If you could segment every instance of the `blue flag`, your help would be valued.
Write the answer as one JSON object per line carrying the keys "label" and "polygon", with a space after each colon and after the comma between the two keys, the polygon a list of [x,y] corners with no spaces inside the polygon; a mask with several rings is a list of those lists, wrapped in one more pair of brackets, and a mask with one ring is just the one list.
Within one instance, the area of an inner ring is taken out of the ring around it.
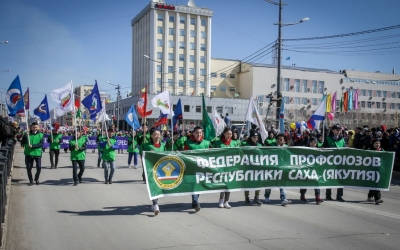
{"label": "blue flag", "polygon": [[177,131],[178,125],[177,121],[183,119],[182,107],[181,102],[181,100],[180,97],[174,111],[174,116],[172,117],[173,121],[173,127],[174,131]]}
{"label": "blue flag", "polygon": [[23,109],[24,109],[24,103],[21,86],[18,74],[17,76],[11,84],[6,94],[6,103],[8,107],[9,112],[9,116],[15,116],[18,110]]}
{"label": "blue flag", "polygon": [[34,109],[34,114],[40,118],[42,120],[40,121],[45,121],[49,119],[50,118],[50,114],[48,104],[47,97],[45,94],[45,97],[41,103],[40,103],[38,107]]}
{"label": "blue flag", "polygon": [[134,130],[138,129],[140,127],[140,123],[139,123],[137,114],[136,113],[134,105],[132,105],[129,110],[125,117],[126,122],[130,125],[133,129]]}
{"label": "blue flag", "polygon": [[97,80],[95,80],[95,84],[92,90],[91,94],[90,94],[83,99],[81,103],[89,110],[90,115],[90,119],[95,120],[97,113],[99,113],[102,109],[102,105],[98,88],[97,84]]}

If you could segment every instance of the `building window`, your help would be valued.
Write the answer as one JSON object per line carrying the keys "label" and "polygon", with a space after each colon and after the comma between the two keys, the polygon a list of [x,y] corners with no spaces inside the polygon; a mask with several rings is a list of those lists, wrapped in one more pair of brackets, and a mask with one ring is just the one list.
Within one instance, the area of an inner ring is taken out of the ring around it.
{"label": "building window", "polygon": [[206,26],[206,19],[201,19],[201,26]]}
{"label": "building window", "polygon": [[191,25],[195,25],[196,23],[196,19],[194,18],[190,18],[190,23]]}
{"label": "building window", "polygon": [[175,44],[173,40],[169,40],[169,46],[170,48],[174,48],[174,46]]}
{"label": "building window", "polygon": [[160,86],[162,85],[161,78],[157,78],[157,85]]}
{"label": "building window", "polygon": [[184,74],[184,67],[179,67],[179,74]]}
{"label": "building window", "polygon": [[206,45],[205,44],[201,44],[200,47],[201,51],[206,51]]}
{"label": "building window", "polygon": [[185,30],[184,29],[180,29],[179,32],[180,37],[181,36],[185,36]]}
{"label": "building window", "polygon": [[396,93],[392,91],[391,94],[391,98],[395,98],[396,97]]}
{"label": "building window", "polygon": [[381,97],[381,95],[382,95],[380,90],[377,90],[377,97]]}
{"label": "building window", "polygon": [[319,94],[323,94],[324,92],[324,87],[325,89],[324,85],[324,81],[319,81]]}
{"label": "building window", "polygon": [[303,93],[306,93],[307,91],[307,80],[302,80],[302,84],[301,89]]}
{"label": "building window", "polygon": [[233,107],[227,107],[227,113],[232,114],[233,114]]}
{"label": "building window", "polygon": [[179,48],[180,48],[184,49],[185,47],[185,43],[183,42],[179,42]]}
{"label": "building window", "polygon": [[175,35],[174,28],[169,28],[169,35]]}
{"label": "building window", "polygon": [[190,30],[190,37],[196,37],[196,32],[194,30]]}
{"label": "building window", "polygon": [[157,46],[159,47],[163,47],[163,40],[162,39],[158,39],[157,42]]}
{"label": "building window", "polygon": [[179,85],[180,87],[184,87],[184,80],[179,80]]}
{"label": "building window", "polygon": [[210,76],[213,77],[217,77],[217,73],[215,72],[211,72]]}
{"label": "building window", "polygon": [[211,85],[210,88],[211,91],[216,91],[217,90],[217,86],[213,85]]}
{"label": "building window", "polygon": [[159,34],[163,34],[163,27],[159,26],[157,28],[157,33]]}
{"label": "building window", "polygon": [[174,83],[173,79],[168,79],[168,85],[170,86],[174,86]]}
{"label": "building window", "polygon": [[206,32],[205,31],[201,31],[201,38],[206,39]]}
{"label": "building window", "polygon": [[195,69],[194,68],[190,68],[190,75],[194,75],[195,73]]}
{"label": "building window", "polygon": [[368,96],[370,96],[371,98],[372,94],[372,90],[368,90]]}
{"label": "building window", "polygon": [[294,104],[300,104],[300,98],[299,97],[295,97],[294,100]]}
{"label": "building window", "polygon": [[361,101],[361,107],[364,108],[365,108],[365,101]]}
{"label": "building window", "polygon": [[175,16],[171,15],[169,17],[169,22],[175,22]]}
{"label": "building window", "polygon": [[206,109],[208,113],[212,113],[212,106],[207,106]]}
{"label": "building window", "polygon": [[300,92],[300,80],[299,79],[295,79],[294,87],[295,91],[296,92]]}
{"label": "building window", "polygon": [[231,79],[235,79],[236,77],[236,75],[234,74],[230,74],[229,77]]}
{"label": "building window", "polygon": [[383,102],[382,105],[383,109],[384,109],[388,108],[386,106],[386,102]]}
{"label": "building window", "polygon": [[207,62],[206,61],[206,60],[205,56],[201,56],[200,58],[200,62],[203,63]]}
{"label": "building window", "polygon": [[220,73],[220,78],[226,78],[226,73]]}
{"label": "building window", "polygon": [[164,19],[164,15],[162,14],[158,14],[158,21],[163,21]]}
{"label": "building window", "polygon": [[157,52],[157,59],[163,59],[163,53],[161,52]]}
{"label": "building window", "polygon": [[200,69],[200,75],[202,76],[206,75],[206,70],[204,69]]}
{"label": "building window", "polygon": [[183,54],[179,54],[179,61],[184,61],[184,55]]}
{"label": "building window", "polygon": [[317,105],[317,98],[312,98],[312,105]]}
{"label": "building window", "polygon": [[174,58],[174,54],[173,53],[169,53],[168,56],[168,60],[172,60],[173,62]]}
{"label": "building window", "polygon": [[184,112],[190,112],[190,105],[184,105]]}
{"label": "building window", "polygon": [[162,68],[161,65],[157,65],[157,72],[162,72]]}
{"label": "building window", "polygon": [[390,105],[390,109],[395,109],[395,103],[391,103]]}
{"label": "building window", "polygon": [[184,16],[180,16],[180,23],[183,24],[186,22],[186,17]]}
{"label": "building window", "polygon": [[381,103],[380,102],[376,102],[376,108],[379,109],[381,108]]}
{"label": "building window", "polygon": [[191,80],[190,83],[189,87],[194,88],[195,86],[195,81]]}
{"label": "building window", "polygon": [[383,97],[386,98],[387,98],[387,91],[383,91]]}
{"label": "building window", "polygon": [[225,92],[226,90],[226,86],[220,86],[220,91]]}
{"label": "building window", "polygon": [[201,113],[201,106],[196,106],[196,113]]}
{"label": "building window", "polygon": [[190,43],[190,48],[191,50],[195,50],[195,43]]}
{"label": "building window", "polygon": [[200,88],[205,88],[205,81],[200,81]]}
{"label": "building window", "polygon": [[365,89],[361,89],[361,96],[366,96],[366,90]]}
{"label": "building window", "polygon": [[174,66],[168,66],[168,73],[173,73],[174,71]]}
{"label": "building window", "polygon": [[290,89],[289,83],[289,79],[287,78],[284,79],[284,83],[283,90],[285,91],[289,91]]}
{"label": "building window", "polygon": [[303,105],[307,105],[308,103],[307,98],[303,98],[302,97],[301,102]]}
{"label": "building window", "polygon": [[236,87],[230,87],[229,90],[231,92],[236,92]]}
{"label": "building window", "polygon": [[313,79],[312,84],[312,93],[317,93],[317,81],[314,81]]}
{"label": "building window", "polygon": [[372,104],[369,100],[367,103],[367,108],[371,108],[372,106]]}
{"label": "building window", "polygon": [[190,62],[195,62],[195,56],[194,55],[190,55]]}
{"label": "building window", "polygon": [[400,103],[397,103],[397,109],[400,109]]}

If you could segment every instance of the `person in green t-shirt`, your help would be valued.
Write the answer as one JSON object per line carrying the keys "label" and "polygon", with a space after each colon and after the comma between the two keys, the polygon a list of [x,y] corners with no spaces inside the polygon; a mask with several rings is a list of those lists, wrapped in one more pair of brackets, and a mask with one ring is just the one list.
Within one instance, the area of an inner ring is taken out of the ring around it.
{"label": "person in green t-shirt", "polygon": [[[104,170],[105,184],[112,184],[112,180],[115,170],[115,164],[116,154],[115,150],[118,149],[118,145],[116,144],[116,140],[113,136],[113,129],[109,127],[108,132],[108,137],[104,137],[100,138],[100,144],[99,142],[100,147],[102,150],[102,158],[103,163],[102,163]],[[110,170],[111,168],[110,173],[109,172],[109,168]]]}
{"label": "person in green t-shirt", "polygon": [[[54,129],[53,128],[51,136],[49,134],[48,141],[50,144],[49,148],[50,148],[49,152],[51,165],[51,169],[56,168],[58,164],[60,151],[60,146],[62,135],[56,132],[58,131]],[[55,163],[54,161],[55,159]]]}
{"label": "person in green t-shirt", "polygon": [[137,142],[136,133],[134,130],[129,136],[128,139],[128,150],[127,148],[128,156],[128,167],[131,168],[131,167],[132,157],[134,161],[134,165],[133,168],[136,169],[137,169],[138,160],[139,146]]}
{"label": "person in green t-shirt", "polygon": [[[72,163],[73,173],[74,186],[78,186],[78,180],[80,184],[82,181],[82,176],[85,170],[86,149],[87,137],[81,135],[80,131],[75,132],[77,137],[75,137],[69,141],[69,145],[70,155],[70,159]],[[80,170],[78,174],[77,172],[78,164]]]}
{"label": "person in green t-shirt", "polygon": [[23,144],[25,145],[24,149],[25,161],[28,176],[29,180],[29,186],[33,185],[33,179],[32,174],[33,162],[36,161],[36,172],[34,180],[38,186],[39,184],[39,179],[41,171],[41,165],[42,149],[44,141],[44,135],[38,131],[38,124],[35,122],[33,122],[30,127],[30,132],[27,132],[22,139]]}
{"label": "person in green t-shirt", "polygon": [[100,129],[96,138],[96,142],[98,146],[98,156],[97,167],[100,167],[102,156],[102,150],[100,146],[100,143],[101,139],[107,138],[106,137],[103,131],[101,130]]}
{"label": "person in green t-shirt", "polygon": [[264,142],[264,145],[267,146],[272,146],[270,145],[276,142],[275,135],[274,131],[272,130],[268,132],[268,136]]}
{"label": "person in green t-shirt", "polygon": [[173,132],[173,137],[168,139],[166,142],[166,150],[168,151],[172,151],[172,144],[173,146],[173,150],[176,151],[182,151],[183,149],[183,147],[186,137],[179,137],[179,132]]}

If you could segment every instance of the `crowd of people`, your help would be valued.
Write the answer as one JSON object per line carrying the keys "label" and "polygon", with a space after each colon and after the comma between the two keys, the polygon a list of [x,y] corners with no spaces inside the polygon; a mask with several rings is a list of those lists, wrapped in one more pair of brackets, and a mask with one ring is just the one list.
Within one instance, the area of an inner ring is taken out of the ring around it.
{"label": "crowd of people", "polygon": [[[128,136],[128,142],[128,167],[131,168],[133,159],[133,168],[138,168],[139,157],[146,151],[170,151],[197,150],[210,148],[251,147],[288,147],[299,146],[317,148],[339,148],[348,147],[365,150],[393,151],[397,154],[400,149],[400,135],[398,129],[388,129],[384,126],[369,128],[368,126],[358,127],[354,130],[349,130],[336,124],[327,129],[324,133],[314,130],[307,129],[303,131],[296,129],[287,130],[283,133],[279,133],[273,126],[269,128],[267,140],[262,141],[259,131],[254,125],[247,133],[226,127],[219,136],[210,141],[204,139],[203,129],[199,127],[189,130],[184,130],[179,132],[161,131],[155,128],[148,130],[147,126],[143,124],[140,130],[129,132],[115,132],[114,128],[110,128],[105,132],[94,134],[78,131],[68,133],[73,137],[69,142],[70,158],[73,172],[72,177],[75,186],[82,182],[82,178],[85,168],[87,135],[96,135],[98,147],[98,162],[97,167],[103,166],[105,184],[112,184],[116,167],[115,162],[118,153],[124,153],[116,144],[115,136]],[[25,160],[29,181],[29,185],[40,184],[41,161],[43,150],[44,134],[39,131],[38,123],[34,122],[30,125],[29,131],[20,131],[21,144],[24,148]],[[69,132],[60,132],[54,129],[48,137],[51,168],[57,168],[60,151],[61,137]],[[260,197],[261,190],[256,190],[252,202],[250,198],[250,191],[244,191],[245,205],[262,205],[263,203]],[[220,192],[218,207],[227,209],[232,208],[229,204],[230,192]],[[367,200],[379,205],[382,201],[380,191],[370,190]],[[285,188],[280,188],[280,199],[283,207],[293,202],[286,198],[286,192]],[[191,203],[196,212],[200,211],[199,194],[193,194]],[[336,201],[345,202],[343,188],[337,188]],[[320,189],[315,189],[315,201],[318,205],[323,202]],[[264,194],[264,203],[270,203],[271,189],[265,189]],[[157,198],[152,203],[152,209],[156,216],[160,211]],[[306,189],[300,189],[300,200],[306,202]],[[331,189],[326,189],[325,200],[333,200]],[[36,174],[32,177],[32,169],[36,162]],[[143,168],[142,181],[146,182]]]}

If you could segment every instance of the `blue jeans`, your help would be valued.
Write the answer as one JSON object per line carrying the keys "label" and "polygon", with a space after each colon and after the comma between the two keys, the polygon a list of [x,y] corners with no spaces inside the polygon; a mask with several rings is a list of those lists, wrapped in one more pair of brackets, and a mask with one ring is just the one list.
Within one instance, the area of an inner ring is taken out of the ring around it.
{"label": "blue jeans", "polygon": [[[286,199],[286,193],[285,189],[281,188],[280,189],[280,197],[281,201],[287,200]],[[265,189],[265,193],[264,196],[265,198],[269,198],[271,193],[271,189]]]}
{"label": "blue jeans", "polygon": [[[112,180],[115,170],[115,161],[107,161],[103,160],[103,165],[102,163],[104,170],[104,176],[106,181]],[[110,174],[108,173],[109,171],[109,169],[111,169]]]}
{"label": "blue jeans", "polygon": [[199,197],[199,194],[196,194],[192,195],[192,207],[194,208],[199,205],[198,201]]}
{"label": "blue jeans", "polygon": [[137,163],[138,153],[134,152],[129,152],[128,159],[128,165],[130,165],[132,161],[132,156],[134,160],[134,166],[137,166]]}
{"label": "blue jeans", "polygon": [[100,164],[102,156],[102,152],[99,148],[98,153],[98,166],[100,166]]}

